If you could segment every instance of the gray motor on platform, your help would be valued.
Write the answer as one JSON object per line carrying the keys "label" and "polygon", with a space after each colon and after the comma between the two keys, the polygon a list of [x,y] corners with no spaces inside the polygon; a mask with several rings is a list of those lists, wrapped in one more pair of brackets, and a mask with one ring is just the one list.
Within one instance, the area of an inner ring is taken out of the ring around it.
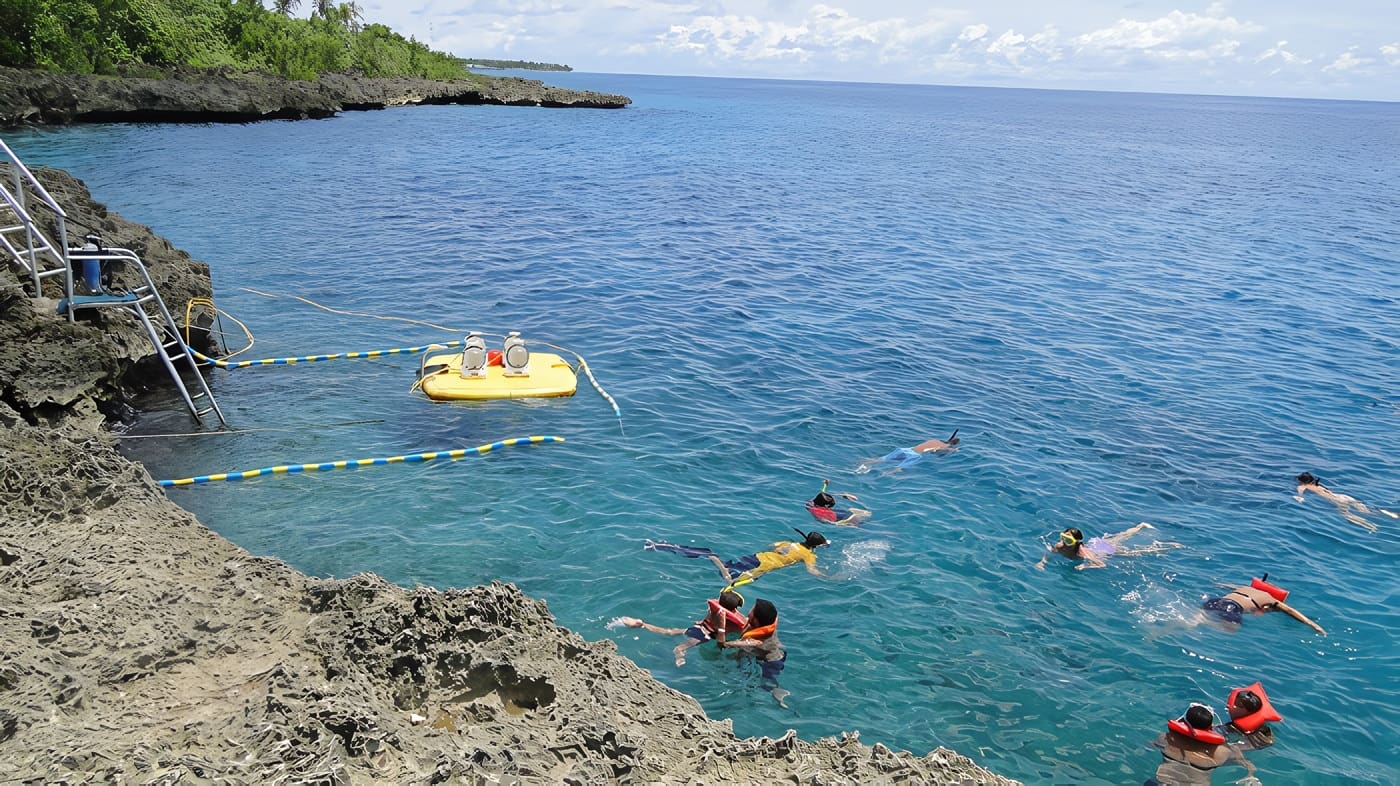
{"label": "gray motor on platform", "polygon": [[484,337],[474,332],[464,337],[460,377],[465,378],[474,378],[486,376],[489,356]]}
{"label": "gray motor on platform", "polygon": [[518,332],[513,331],[508,334],[503,343],[502,358],[505,376],[528,376],[530,372],[529,364],[530,354]]}

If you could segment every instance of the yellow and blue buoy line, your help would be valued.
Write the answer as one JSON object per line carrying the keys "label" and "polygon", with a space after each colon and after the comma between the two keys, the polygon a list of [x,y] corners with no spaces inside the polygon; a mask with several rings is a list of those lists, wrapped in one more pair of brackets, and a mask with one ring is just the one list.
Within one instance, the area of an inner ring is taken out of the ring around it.
{"label": "yellow and blue buoy line", "polygon": [[441,459],[459,459],[471,455],[483,455],[496,449],[509,446],[555,442],[562,443],[565,439],[557,436],[537,435],[526,437],[510,438],[472,448],[427,452],[382,458],[373,458],[293,465],[281,465],[251,470],[158,481],[160,487],[175,487],[221,481],[237,481],[265,475],[272,475],[324,471],[346,468],[384,465],[400,463],[418,463]]}

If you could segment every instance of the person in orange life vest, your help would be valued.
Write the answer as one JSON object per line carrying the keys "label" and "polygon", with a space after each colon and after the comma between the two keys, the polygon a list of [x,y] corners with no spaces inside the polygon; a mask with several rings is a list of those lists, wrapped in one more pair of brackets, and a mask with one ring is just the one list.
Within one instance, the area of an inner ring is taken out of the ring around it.
{"label": "person in orange life vest", "polygon": [[755,601],[750,611],[748,622],[736,641],[727,639],[727,632],[721,631],[717,638],[718,645],[722,648],[734,648],[753,655],[760,662],[761,686],[770,691],[780,706],[787,708],[784,700],[790,693],[779,686],[778,677],[785,665],[786,653],[777,636],[778,613],[772,602],[761,598]]}
{"label": "person in orange life vest", "polygon": [[851,501],[859,501],[856,495],[849,493],[828,491],[829,480],[824,480],[821,491],[805,506],[809,513],[817,520],[842,526],[857,526],[872,515],[871,511],[859,508],[837,507],[836,496]]}
{"label": "person in orange life vest", "polygon": [[1252,778],[1256,769],[1240,751],[1226,744],[1225,736],[1214,730],[1215,712],[1206,705],[1193,702],[1181,717],[1167,723],[1168,729],[1151,744],[1161,752],[1162,761],[1153,778],[1145,781],[1144,786],[1209,786],[1213,770],[1234,760],[1246,769]]}
{"label": "person in orange life vest", "polygon": [[1256,750],[1274,745],[1274,734],[1268,723],[1281,721],[1282,717],[1274,710],[1260,682],[1256,682],[1249,686],[1235,689],[1230,693],[1227,702],[1227,711],[1231,720],[1218,730],[1227,735],[1240,735],[1243,746]]}
{"label": "person in orange life vest", "polygon": [[[1263,578],[1254,578],[1249,586],[1233,587],[1230,592],[1222,596],[1206,599],[1203,608],[1231,627],[1239,625],[1245,612],[1262,613],[1281,611],[1311,627],[1324,637],[1326,633],[1322,627],[1284,602],[1289,592],[1267,582],[1268,574],[1264,573]],[[1228,583],[1221,587],[1232,587]]]}
{"label": "person in orange life vest", "polygon": [[687,650],[691,647],[709,641],[729,630],[737,633],[745,628],[749,620],[739,611],[745,601],[738,592],[727,589],[720,593],[719,598],[708,600],[709,609],[706,616],[688,628],[664,628],[649,624],[638,618],[622,617],[623,624],[631,628],[640,628],[663,635],[686,635],[686,640],[674,648],[675,666],[684,666]]}

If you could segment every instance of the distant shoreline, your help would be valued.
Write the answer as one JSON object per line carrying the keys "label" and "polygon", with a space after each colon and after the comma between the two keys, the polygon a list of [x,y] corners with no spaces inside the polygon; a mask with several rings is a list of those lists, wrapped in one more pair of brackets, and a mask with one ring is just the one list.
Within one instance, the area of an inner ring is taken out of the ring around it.
{"label": "distant shoreline", "polygon": [[344,111],[379,109],[395,106],[457,104],[619,109],[632,103],[627,96],[561,88],[518,77],[469,75],[460,80],[446,81],[415,78],[370,78],[351,73],[324,74],[313,80],[292,80],[265,73],[217,69],[175,68],[159,78],[58,74],[34,70],[0,67],[0,127],[97,122],[247,122],[276,119],[309,119],[330,117]]}

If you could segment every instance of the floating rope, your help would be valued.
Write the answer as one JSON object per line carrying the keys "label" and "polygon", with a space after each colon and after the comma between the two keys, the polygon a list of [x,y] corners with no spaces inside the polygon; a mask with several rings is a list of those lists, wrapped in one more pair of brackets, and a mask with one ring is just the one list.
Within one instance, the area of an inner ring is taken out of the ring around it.
{"label": "floating rope", "polygon": [[230,472],[172,480],[158,480],[160,487],[182,486],[217,481],[236,481],[265,475],[286,474],[305,472],[326,471],[343,468],[423,462],[444,458],[459,459],[471,454],[486,454],[497,448],[516,445],[555,442],[564,443],[564,438],[556,436],[532,436],[506,439],[474,448],[427,452],[410,455],[294,465],[282,465],[238,472]]}
{"label": "floating rope", "polygon": [[[334,314],[353,316],[389,321],[398,321],[413,324],[422,325],[449,332],[464,334],[470,331],[461,330],[421,320],[395,316],[384,316],[336,309],[321,304],[304,297],[293,295],[285,295],[288,297]],[[271,299],[278,299],[278,295],[243,287],[242,290]]]}
{"label": "floating rope", "polygon": [[275,358],[230,362],[209,357],[188,346],[186,348],[196,359],[217,367],[229,369],[244,368],[253,366],[286,365],[343,359],[352,359],[371,358],[401,354],[416,354],[427,350],[452,348],[461,345],[461,341],[431,343],[419,346],[395,348],[379,350],[280,358]]}

